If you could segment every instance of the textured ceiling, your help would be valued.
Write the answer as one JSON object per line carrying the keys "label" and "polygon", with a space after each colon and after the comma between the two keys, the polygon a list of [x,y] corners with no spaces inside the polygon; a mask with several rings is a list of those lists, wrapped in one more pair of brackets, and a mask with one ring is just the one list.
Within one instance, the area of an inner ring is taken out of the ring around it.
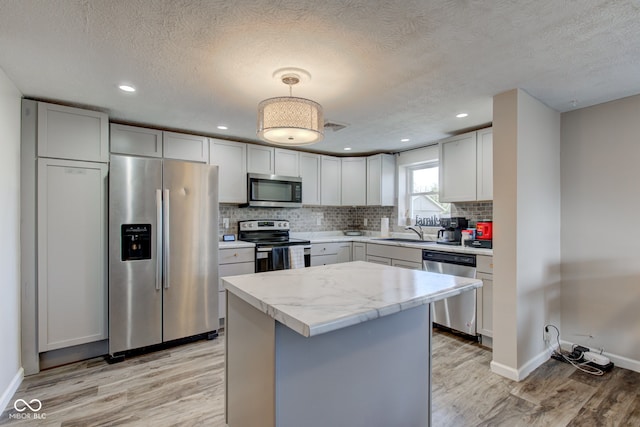
{"label": "textured ceiling", "polygon": [[[493,95],[518,87],[555,109],[562,112],[640,93],[640,0],[514,0],[388,1],[356,0],[295,1],[79,0],[0,0],[0,66],[25,96],[102,108],[113,120],[170,128],[245,141],[256,141],[256,106],[261,99],[288,94],[288,89],[271,74],[282,66],[308,69],[312,80],[294,88],[294,96],[308,97],[324,105],[326,120],[349,125],[338,132],[327,131],[323,142],[306,148],[322,152],[344,153],[343,147],[353,147],[352,153],[397,151],[431,142],[463,130],[491,123]],[[119,92],[116,86],[127,81],[139,89],[133,96]],[[466,119],[455,119],[456,112],[469,112]],[[226,132],[216,129],[218,123],[230,127]]]}

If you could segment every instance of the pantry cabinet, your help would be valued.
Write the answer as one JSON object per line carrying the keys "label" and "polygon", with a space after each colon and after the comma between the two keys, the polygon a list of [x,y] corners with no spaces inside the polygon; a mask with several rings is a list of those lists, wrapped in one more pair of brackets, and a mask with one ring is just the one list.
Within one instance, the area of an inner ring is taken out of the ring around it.
{"label": "pantry cabinet", "polygon": [[275,152],[274,148],[255,144],[247,144],[247,173],[266,174],[271,175],[275,174]]}
{"label": "pantry cabinet", "polygon": [[321,161],[321,205],[341,206],[341,184],[342,180],[341,175],[341,159],[336,157],[322,155],[320,159]]}
{"label": "pantry cabinet", "polygon": [[218,166],[219,186],[218,185],[219,199],[219,203],[235,203],[239,204],[247,202],[247,144],[231,141],[209,138],[210,150],[209,164]]}
{"label": "pantry cabinet", "polygon": [[439,145],[440,155],[440,202],[455,202],[489,200],[493,198],[492,190],[493,184],[492,128],[460,135],[441,141]]}
{"label": "pantry cabinet", "polygon": [[367,205],[384,206],[391,206],[395,205],[395,156],[388,154],[380,154],[367,157],[367,170],[366,195]]}
{"label": "pantry cabinet", "polygon": [[69,159],[98,162],[108,162],[109,151],[108,124],[108,117],[105,113],[41,102],[34,102],[32,108],[37,109],[37,156],[51,158]]}
{"label": "pantry cabinet", "polygon": [[112,123],[110,126],[110,153],[160,158],[163,157],[163,152],[162,131],[154,129],[144,128]]}
{"label": "pantry cabinet", "polygon": [[367,176],[366,170],[367,164],[366,158],[362,157],[355,157],[351,158],[341,158],[341,204],[347,206],[366,206],[367,184],[366,180]]}
{"label": "pantry cabinet", "polygon": [[163,131],[163,157],[169,159],[174,159],[205,163],[209,162],[209,145],[208,138],[201,136]]}
{"label": "pantry cabinet", "polygon": [[300,175],[302,179],[302,201],[303,205],[321,205],[321,156],[316,154],[306,153],[300,153],[299,157]]}

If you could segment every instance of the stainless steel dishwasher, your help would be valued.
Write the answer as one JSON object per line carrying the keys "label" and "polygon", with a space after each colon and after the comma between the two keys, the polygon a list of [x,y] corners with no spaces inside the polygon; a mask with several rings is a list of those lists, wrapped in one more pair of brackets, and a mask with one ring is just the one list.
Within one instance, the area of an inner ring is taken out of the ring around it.
{"label": "stainless steel dishwasher", "polygon": [[[468,338],[478,340],[476,325],[476,289],[436,302],[432,306],[433,325],[443,327],[463,334]],[[432,272],[472,278],[476,278],[476,254],[464,254],[424,249],[422,254],[423,262],[423,270]]]}

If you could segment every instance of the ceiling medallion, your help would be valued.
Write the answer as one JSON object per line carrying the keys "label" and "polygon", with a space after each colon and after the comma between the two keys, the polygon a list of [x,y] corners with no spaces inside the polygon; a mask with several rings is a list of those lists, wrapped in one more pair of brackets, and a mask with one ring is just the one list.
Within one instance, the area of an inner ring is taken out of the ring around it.
{"label": "ceiling medallion", "polygon": [[301,145],[307,145],[319,142],[324,138],[324,123],[322,106],[316,102],[311,100],[292,96],[292,87],[303,80],[308,81],[311,76],[305,70],[293,68],[276,70],[273,74],[274,78],[278,78],[285,84],[289,86],[289,97],[278,97],[266,99],[258,104],[258,117],[257,134],[260,139],[273,144],[294,146]]}

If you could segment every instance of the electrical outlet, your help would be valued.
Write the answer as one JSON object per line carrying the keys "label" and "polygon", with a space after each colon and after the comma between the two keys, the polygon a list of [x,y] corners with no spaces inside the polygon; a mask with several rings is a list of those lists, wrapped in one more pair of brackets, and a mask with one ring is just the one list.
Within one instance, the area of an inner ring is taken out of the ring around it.
{"label": "electrical outlet", "polygon": [[316,225],[318,226],[322,225],[322,218],[321,216],[317,216],[316,221]]}
{"label": "electrical outlet", "polygon": [[223,218],[223,228],[228,229],[229,227],[229,218]]}
{"label": "electrical outlet", "polygon": [[368,224],[368,219],[366,218],[364,218],[363,223],[364,226],[367,226]]}
{"label": "electrical outlet", "polygon": [[543,330],[543,339],[545,343],[549,343],[551,338],[550,336],[549,329],[548,327],[544,327]]}

